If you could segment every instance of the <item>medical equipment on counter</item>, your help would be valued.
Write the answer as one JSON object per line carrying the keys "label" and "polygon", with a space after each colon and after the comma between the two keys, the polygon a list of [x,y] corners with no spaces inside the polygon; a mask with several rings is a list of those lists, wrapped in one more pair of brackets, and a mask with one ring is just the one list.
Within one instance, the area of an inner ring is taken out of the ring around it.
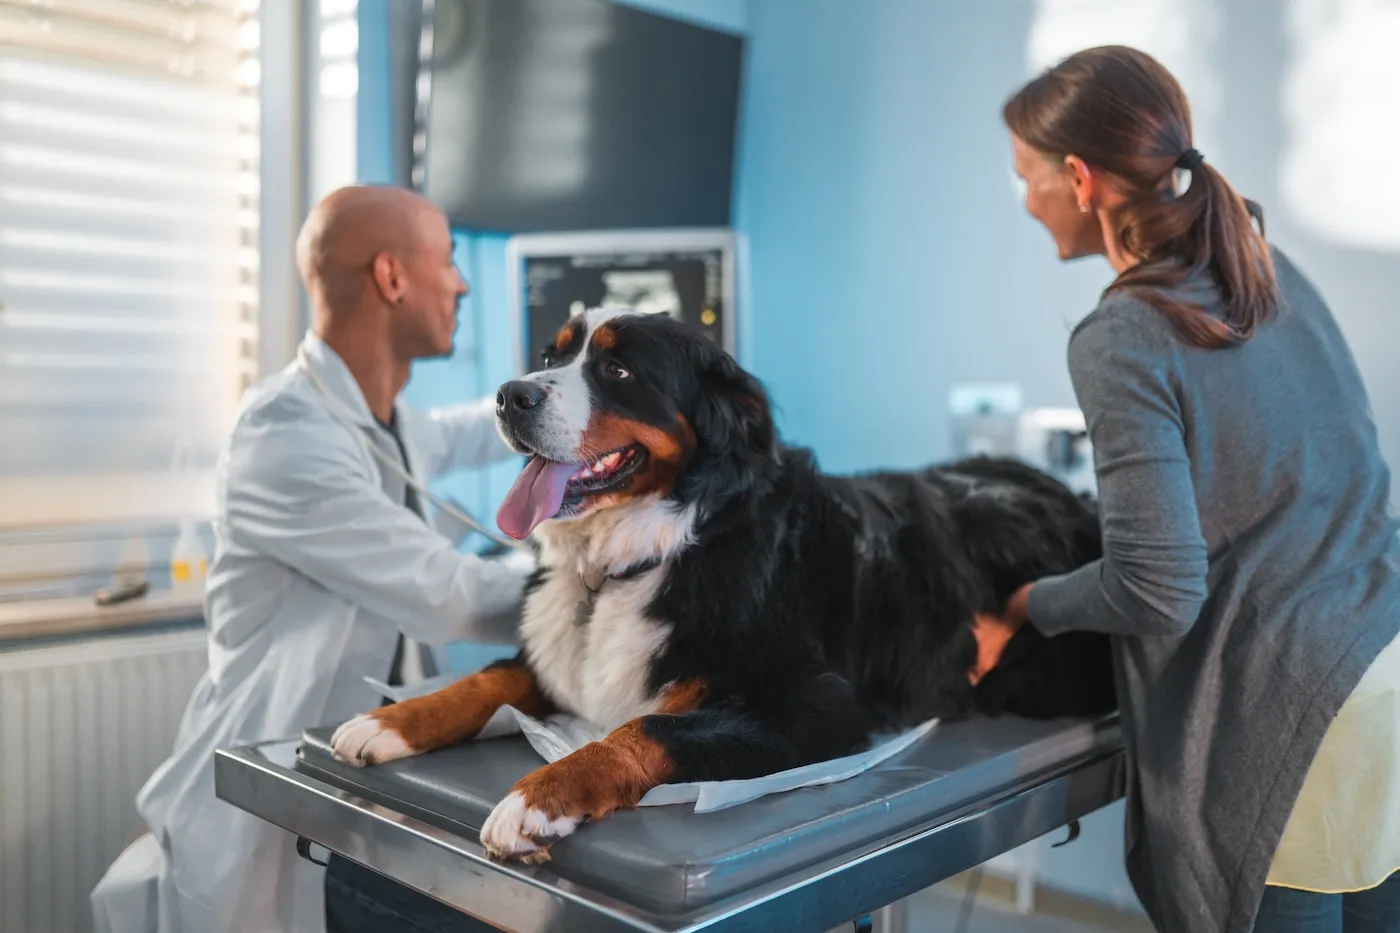
{"label": "medical equipment on counter", "polygon": [[1077,408],[1042,407],[1027,409],[1019,415],[1016,434],[1017,455],[1022,459],[1054,476],[1077,493],[1094,494],[1097,489],[1092,450],[1083,413]]}
{"label": "medical equipment on counter", "polygon": [[95,605],[103,607],[113,606],[145,596],[149,590],[149,583],[145,578],[121,583],[109,588],[99,590],[93,593],[93,601]]}
{"label": "medical equipment on counter", "polygon": [[954,384],[949,394],[953,457],[1013,457],[1050,474],[1078,493],[1094,494],[1097,488],[1090,441],[1082,411],[1071,407],[1024,407],[1021,387],[1015,383],[981,382]]}
{"label": "medical equipment on counter", "polygon": [[208,567],[208,559],[192,519],[181,520],[179,533],[172,550],[170,565],[172,588],[181,592],[187,591],[197,593],[203,593]]}
{"label": "medical equipment on counter", "polygon": [[1021,388],[1016,383],[962,383],[951,386],[949,393],[949,413],[951,418],[953,458],[988,456],[996,457],[1013,455],[1016,451],[1018,420],[1023,405]]}
{"label": "medical equipment on counter", "polygon": [[[173,591],[188,595],[203,596],[208,570],[208,557],[197,529],[198,521],[194,516],[186,515],[180,519],[178,535],[172,547],[169,562],[170,584]],[[170,469],[172,480],[177,482],[194,467],[196,456],[195,442],[188,437],[182,437],[175,443]]]}
{"label": "medical equipment on counter", "polygon": [[488,529],[466,511],[434,494],[417,481],[403,466],[399,461],[363,436],[344,407],[329,391],[322,382],[307,358],[304,344],[298,347],[297,358],[300,367],[307,375],[314,388],[327,403],[334,417],[350,428],[363,442],[371,454],[424,499],[431,502],[452,517],[495,543],[533,554],[533,546],[526,542],[512,539],[502,534]]}

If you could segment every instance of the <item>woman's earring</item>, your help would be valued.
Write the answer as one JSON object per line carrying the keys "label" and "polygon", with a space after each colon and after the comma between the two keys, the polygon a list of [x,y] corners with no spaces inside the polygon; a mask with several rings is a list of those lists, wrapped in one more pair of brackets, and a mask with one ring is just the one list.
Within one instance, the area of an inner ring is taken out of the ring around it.
{"label": "woman's earring", "polygon": [[1082,213],[1089,213],[1089,207],[1087,203],[1080,202],[1079,207],[1079,211]]}

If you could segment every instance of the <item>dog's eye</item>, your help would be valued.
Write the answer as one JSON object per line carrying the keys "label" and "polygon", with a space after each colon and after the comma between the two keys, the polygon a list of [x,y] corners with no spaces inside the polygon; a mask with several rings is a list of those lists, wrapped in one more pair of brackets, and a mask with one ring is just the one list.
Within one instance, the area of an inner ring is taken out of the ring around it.
{"label": "dog's eye", "polygon": [[553,366],[555,362],[555,355],[552,348],[547,348],[541,352],[541,359],[544,367],[549,368]]}
{"label": "dog's eye", "polygon": [[622,380],[630,378],[631,373],[615,361],[608,361],[604,368],[605,373],[611,378]]}

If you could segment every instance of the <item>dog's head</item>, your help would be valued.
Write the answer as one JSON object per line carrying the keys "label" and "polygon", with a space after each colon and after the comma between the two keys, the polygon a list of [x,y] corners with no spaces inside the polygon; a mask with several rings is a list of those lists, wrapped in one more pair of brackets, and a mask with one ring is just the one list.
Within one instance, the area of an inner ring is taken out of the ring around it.
{"label": "dog's head", "polygon": [[772,459],[776,443],[769,402],[762,386],[703,334],[669,317],[597,309],[572,317],[543,355],[545,368],[503,385],[497,395],[497,424],[506,442],[529,459],[497,514],[498,527],[510,536],[524,539],[545,520],[577,518],[647,496],[710,507],[747,489]]}

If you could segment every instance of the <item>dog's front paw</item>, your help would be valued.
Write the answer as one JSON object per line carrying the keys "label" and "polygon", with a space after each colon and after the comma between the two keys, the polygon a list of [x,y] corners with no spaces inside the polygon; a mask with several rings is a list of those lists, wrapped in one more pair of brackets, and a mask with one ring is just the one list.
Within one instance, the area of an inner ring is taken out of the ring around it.
{"label": "dog's front paw", "polygon": [[507,798],[497,805],[483,826],[481,837],[488,856],[503,859],[512,858],[530,862],[547,861],[550,844],[573,833],[583,822],[600,820],[619,810],[634,807],[648,790],[663,782],[671,770],[663,748],[643,735],[639,719],[610,733],[605,739],[589,743],[568,755],[529,774],[518,781]]}
{"label": "dog's front paw", "polygon": [[533,863],[548,861],[550,844],[573,833],[583,820],[582,816],[559,812],[560,806],[548,807],[539,802],[532,803],[526,792],[514,790],[497,805],[484,823],[481,833],[481,841],[489,857],[503,860],[512,859]]}
{"label": "dog's front paw", "polygon": [[342,724],[332,736],[331,743],[334,755],[339,760],[358,767],[385,763],[417,754],[397,731],[376,712],[358,716]]}

